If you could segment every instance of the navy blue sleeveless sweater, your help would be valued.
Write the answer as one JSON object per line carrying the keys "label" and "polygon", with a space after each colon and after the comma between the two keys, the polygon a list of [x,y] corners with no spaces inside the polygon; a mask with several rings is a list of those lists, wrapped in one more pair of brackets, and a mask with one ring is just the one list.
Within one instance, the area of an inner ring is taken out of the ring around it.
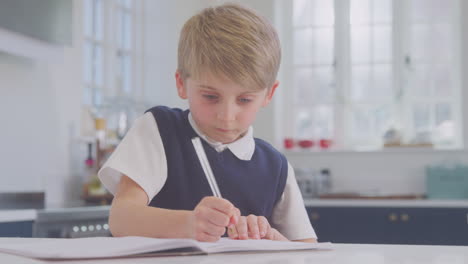
{"label": "navy blue sleeveless sweater", "polygon": [[[240,209],[242,215],[246,216],[252,214],[259,216],[265,216],[270,222],[273,208],[283,193],[287,177],[288,165],[285,157],[265,141],[255,138],[255,150],[251,160],[247,161],[238,159],[228,148],[219,153],[202,139],[202,143],[222,196]],[[153,114],[157,123],[163,144],[167,161],[168,176],[165,184],[161,190],[150,202],[150,206],[162,208],[182,210],[193,210],[203,197],[213,195],[192,143],[191,138],[198,136],[191,126],[188,119],[189,110],[173,109],[160,106],[147,110]]]}

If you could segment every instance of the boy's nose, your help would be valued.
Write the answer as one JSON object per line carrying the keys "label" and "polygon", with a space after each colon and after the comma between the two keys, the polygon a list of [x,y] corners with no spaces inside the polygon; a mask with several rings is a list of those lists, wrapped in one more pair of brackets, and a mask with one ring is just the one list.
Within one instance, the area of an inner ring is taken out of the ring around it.
{"label": "boy's nose", "polygon": [[235,120],[236,112],[236,107],[230,104],[225,104],[221,105],[217,112],[217,118],[223,121],[231,121]]}

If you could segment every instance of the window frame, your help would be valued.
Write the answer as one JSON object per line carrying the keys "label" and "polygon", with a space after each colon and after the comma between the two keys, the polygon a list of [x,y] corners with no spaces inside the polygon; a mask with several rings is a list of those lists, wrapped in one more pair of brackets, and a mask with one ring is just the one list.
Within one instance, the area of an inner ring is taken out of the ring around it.
{"label": "window frame", "polygon": [[[129,101],[143,101],[145,96],[143,83],[144,77],[144,58],[143,54],[144,50],[144,1],[131,0],[131,8],[129,9],[121,5],[120,1],[106,0],[87,0],[91,2],[102,1],[102,39],[96,43],[102,47],[102,86],[86,83],[84,73],[82,79],[84,89],[90,89],[91,93],[91,103],[87,103],[85,98],[81,99],[84,105],[96,109],[105,106],[107,100],[119,97]],[[123,87],[119,86],[116,79],[119,73],[118,53],[121,52],[119,47],[117,33],[119,26],[117,22],[118,11],[123,9],[131,15],[131,48],[123,51],[131,57],[130,73],[131,79],[130,85],[132,90],[127,93],[123,92]],[[92,41],[96,42],[96,40],[87,36],[85,26],[86,21],[83,21],[83,29],[81,34],[83,47]],[[84,1],[80,1],[83,6],[83,20],[85,20],[85,5]],[[86,63],[86,59],[83,59],[83,67],[89,67]],[[85,58],[85,49],[83,49],[82,57]],[[97,99],[100,95],[101,99]]]}
{"label": "window frame", "polygon": [[[333,151],[370,151],[374,152],[387,151],[382,145],[358,146],[349,141],[348,136],[350,132],[349,106],[350,78],[351,74],[349,13],[350,1],[334,0],[335,10],[335,56],[336,66],[335,70],[337,78],[335,82],[337,87],[334,120],[335,135]],[[278,104],[293,105],[294,107],[280,107],[277,112],[281,115],[274,121],[285,124],[275,137],[282,147],[283,138],[294,138],[295,120],[290,116],[295,116],[294,93],[290,90],[295,88],[293,54],[294,50],[293,1],[276,1],[277,10],[275,15],[278,20],[277,24],[282,42],[284,53],[291,56],[283,56],[282,66],[280,70],[280,76],[283,81],[283,87],[289,87],[289,91],[280,92]],[[408,42],[408,32],[405,28],[408,18],[406,13],[408,3],[403,0],[393,0],[392,17],[392,51],[393,89],[395,96],[403,86],[404,80],[404,68],[405,46]],[[463,125],[461,100],[456,100],[462,96],[461,85],[461,56],[462,52],[460,43],[461,29],[461,8],[454,8],[452,26],[454,30],[454,35],[452,40],[455,60],[452,69],[454,76],[452,103],[452,117],[457,126],[453,145],[447,149],[459,150],[464,148],[463,141]],[[397,118],[405,120],[398,120],[403,124],[406,134],[412,125],[412,121],[407,120],[408,110],[412,105],[404,99],[400,102],[393,100],[391,110]],[[446,149],[442,146],[434,146],[431,150]],[[320,151],[318,147],[313,147],[311,151]],[[460,7],[460,0],[455,0],[456,5]]]}

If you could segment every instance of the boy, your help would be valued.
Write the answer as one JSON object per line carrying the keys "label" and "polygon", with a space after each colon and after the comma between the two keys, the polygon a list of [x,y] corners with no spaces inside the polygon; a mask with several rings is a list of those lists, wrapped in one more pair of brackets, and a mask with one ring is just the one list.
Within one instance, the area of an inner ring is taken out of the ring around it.
{"label": "boy", "polygon": [[[109,217],[110,228],[114,236],[126,236],[130,235],[166,238],[192,238],[202,241],[214,242],[225,234],[234,239],[265,239],[316,242],[316,235],[308,219],[293,171],[286,158],[266,142],[253,138],[251,126],[259,109],[269,103],[278,85],[276,80],[281,54],[278,37],[271,24],[251,10],[234,4],[227,4],[204,10],[187,21],[181,32],[178,50],[178,68],[175,75],[178,96],[188,100],[190,110],[171,109],[166,107],[154,107],[136,120],[134,125],[100,171],[99,176],[104,185],[115,195]],[[213,197],[209,186],[191,141],[195,137],[200,137],[223,198]]]}

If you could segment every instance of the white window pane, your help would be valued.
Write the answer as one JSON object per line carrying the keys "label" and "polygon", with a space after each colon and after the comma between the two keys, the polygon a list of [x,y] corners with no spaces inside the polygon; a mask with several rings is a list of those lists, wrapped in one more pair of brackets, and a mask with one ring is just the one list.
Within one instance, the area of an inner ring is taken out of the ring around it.
{"label": "white window pane", "polygon": [[332,139],[334,136],[334,116],[333,105],[320,105],[314,108],[314,137],[317,139]]}
{"label": "white window pane", "polygon": [[392,0],[373,0],[372,4],[373,8],[373,22],[376,23],[383,23],[387,24],[391,23],[392,19]]}
{"label": "white window pane", "polygon": [[295,78],[295,82],[296,100],[297,104],[303,106],[307,106],[311,104],[311,102],[320,103],[330,103],[334,102],[335,93],[334,76],[332,67],[318,67],[316,68],[304,68],[296,70]]}
{"label": "white window pane", "polygon": [[371,19],[370,0],[351,0],[350,5],[350,23],[353,25],[365,24],[369,24],[371,21]]}
{"label": "white window pane", "polygon": [[442,124],[443,122],[448,121],[452,119],[451,108],[451,104],[447,103],[438,103],[440,104],[436,104],[435,111],[435,125],[438,126]]}
{"label": "white window pane", "polygon": [[352,70],[351,81],[351,92],[350,96],[353,101],[360,101],[364,100],[364,101],[368,100],[369,96],[369,92],[371,89],[371,67],[367,66],[353,66]]}
{"label": "white window pane", "polygon": [[414,129],[416,133],[422,132],[426,132],[431,130],[430,118],[431,108],[429,104],[415,104],[413,107],[413,119]]}
{"label": "white window pane", "polygon": [[122,30],[123,30],[123,38],[124,48],[127,49],[131,49],[132,45],[131,46],[132,34],[132,17],[130,13],[125,12],[124,15],[124,22]]}
{"label": "white window pane", "polygon": [[455,138],[455,123],[452,116],[452,111],[451,104],[447,103],[441,103],[436,105],[435,112],[435,119],[434,140],[439,142],[448,143],[452,142]]}
{"label": "white window pane", "polygon": [[432,23],[447,22],[451,20],[453,7],[454,7],[454,0],[411,0],[410,11],[410,15],[412,22],[419,23]]}
{"label": "white window pane", "polygon": [[452,91],[454,84],[452,81],[452,75],[451,66],[449,65],[438,65],[434,67],[434,70],[432,74],[433,82],[434,94],[438,97],[448,97],[452,95]]}
{"label": "white window pane", "polygon": [[295,137],[299,139],[332,139],[334,135],[334,118],[333,105],[324,105],[316,105],[312,107],[307,108],[303,108],[297,111],[296,118],[296,122]]}
{"label": "white window pane", "polygon": [[131,94],[132,90],[132,73],[131,68],[132,70],[131,64],[132,66],[131,60],[131,56],[127,55],[123,57],[122,66],[122,71],[123,87],[123,91],[127,94]]}
{"label": "white window pane", "polygon": [[369,63],[371,60],[370,32],[371,28],[369,27],[351,27],[351,59],[352,63]]}
{"label": "white window pane", "polygon": [[370,141],[372,137],[374,137],[372,129],[372,124],[371,118],[367,109],[355,108],[351,114],[351,137],[353,141],[362,142],[366,142]]}
{"label": "white window pane", "polygon": [[104,17],[103,10],[103,0],[94,0],[95,5],[94,6],[95,10],[94,11],[94,37],[98,40],[102,40],[103,38],[103,21]]}
{"label": "white window pane", "polygon": [[90,37],[93,36],[93,0],[84,0],[83,5],[83,13],[84,27],[84,31],[85,35]]}
{"label": "white window pane", "polygon": [[132,0],[118,0],[119,4],[120,5],[128,9],[130,9],[132,6]]}
{"label": "white window pane", "polygon": [[123,13],[124,13],[122,9],[117,9],[116,15],[117,21],[117,26],[118,24],[116,31],[117,36],[117,40],[118,48],[121,49],[124,47],[124,22]]}
{"label": "white window pane", "polygon": [[84,105],[88,105],[89,106],[93,105],[93,92],[91,88],[89,87],[84,87],[83,92],[83,99],[82,101]]}
{"label": "white window pane", "polygon": [[311,25],[312,23],[312,18],[313,2],[309,0],[294,0],[293,3],[293,22],[294,26],[300,26]]}
{"label": "white window pane", "polygon": [[331,0],[294,0],[293,5],[293,22],[294,26],[330,26],[334,24],[334,2]]}
{"label": "white window pane", "polygon": [[83,71],[84,79],[85,83],[90,84],[91,84],[93,76],[93,67],[94,69],[93,62],[93,45],[89,42],[85,42],[83,55],[84,55]]}
{"label": "white window pane", "polygon": [[334,5],[333,1],[329,0],[315,0],[315,7],[313,15],[314,20],[315,20],[313,25],[320,26],[329,26],[334,24]]}
{"label": "white window pane", "polygon": [[103,100],[102,91],[99,89],[95,88],[94,90],[93,88],[93,94],[94,98],[93,96],[94,104],[96,106],[101,106],[103,104]]}
{"label": "white window pane", "polygon": [[332,28],[325,28],[315,29],[309,28],[307,29],[297,30],[294,35],[294,64],[332,64],[334,55],[334,33]]}
{"label": "white window pane", "polygon": [[390,62],[392,59],[392,28],[389,26],[376,26],[373,30],[373,39],[374,37],[373,44],[373,60],[377,62]]}
{"label": "white window pane", "polygon": [[102,86],[103,84],[103,58],[102,49],[100,45],[94,45],[94,81],[96,86]]}
{"label": "white window pane", "polygon": [[310,139],[314,137],[313,116],[309,108],[305,110],[298,110],[295,116],[296,118],[295,133],[295,138],[300,139]]}
{"label": "white window pane", "polygon": [[431,72],[429,67],[425,65],[413,65],[411,70],[408,76],[409,80],[408,81],[408,91],[411,96],[416,97],[427,97],[432,95],[431,83],[430,78]]}
{"label": "white window pane", "polygon": [[438,25],[434,26],[426,25],[413,25],[411,31],[411,52],[413,61],[447,61],[452,59],[452,38],[451,27],[448,25]]}
{"label": "white window pane", "polygon": [[382,136],[391,124],[392,117],[389,105],[376,105],[374,106],[358,106],[354,107],[351,111],[351,137],[353,141],[363,145],[374,144],[381,143]]}
{"label": "white window pane", "polygon": [[378,98],[382,101],[386,100],[391,100],[394,98],[393,85],[393,76],[392,65],[374,65],[373,70],[373,87],[370,87],[371,90],[368,95],[371,98]]}

